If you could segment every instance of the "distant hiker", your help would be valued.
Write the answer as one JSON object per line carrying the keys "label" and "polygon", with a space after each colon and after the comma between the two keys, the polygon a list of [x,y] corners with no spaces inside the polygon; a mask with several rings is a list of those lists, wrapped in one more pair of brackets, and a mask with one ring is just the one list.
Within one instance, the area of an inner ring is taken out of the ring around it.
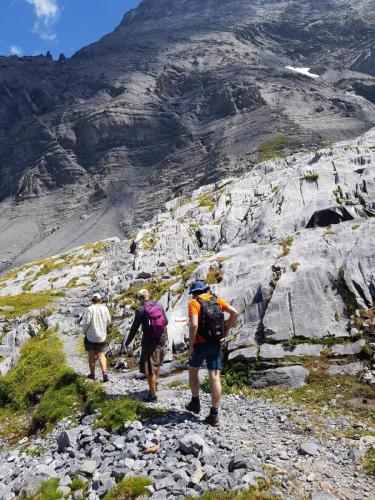
{"label": "distant hiker", "polygon": [[81,323],[85,335],[84,342],[86,352],[88,352],[88,358],[90,373],[87,377],[95,381],[95,373],[96,357],[98,357],[101,370],[102,370],[103,382],[107,382],[108,380],[107,366],[105,353],[107,346],[107,328],[111,321],[111,317],[107,306],[101,303],[101,296],[97,293],[92,296],[92,304],[88,307],[83,316]]}
{"label": "distant hiker", "polygon": [[168,322],[163,306],[157,302],[150,300],[149,290],[143,289],[138,292],[137,297],[139,306],[136,311],[134,320],[125,344],[126,350],[133,340],[141,324],[143,333],[140,363],[139,369],[141,373],[146,374],[149,387],[149,394],[145,400],[147,402],[153,402],[157,401],[157,382],[160,368],[164,359],[164,347],[167,337],[167,326]]}
{"label": "distant hiker", "polygon": [[[222,367],[222,359],[221,344],[227,337],[230,329],[236,324],[238,312],[223,299],[210,293],[209,287],[201,281],[196,281],[191,285],[190,292],[192,296],[188,306],[188,313],[190,321],[189,334],[189,382],[192,394],[192,399],[186,406],[186,410],[199,414],[200,410],[199,389],[200,391],[199,371],[204,361],[206,361],[211,387],[211,407],[210,414],[205,418],[205,423],[214,426],[219,426],[219,411],[222,391],[221,387],[220,374]],[[224,312],[229,313],[229,318],[225,321]]]}
{"label": "distant hiker", "polygon": [[137,250],[137,244],[135,240],[133,240],[130,246],[130,252],[132,255],[136,255],[135,254]]}

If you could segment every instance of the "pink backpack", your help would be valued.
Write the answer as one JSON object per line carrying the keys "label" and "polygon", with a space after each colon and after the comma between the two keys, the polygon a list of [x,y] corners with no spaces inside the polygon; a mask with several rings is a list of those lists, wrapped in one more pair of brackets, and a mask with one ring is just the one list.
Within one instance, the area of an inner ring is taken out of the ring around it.
{"label": "pink backpack", "polygon": [[151,301],[144,304],[144,309],[148,319],[147,337],[153,340],[160,340],[164,333],[167,323],[163,310],[160,305],[156,302]]}

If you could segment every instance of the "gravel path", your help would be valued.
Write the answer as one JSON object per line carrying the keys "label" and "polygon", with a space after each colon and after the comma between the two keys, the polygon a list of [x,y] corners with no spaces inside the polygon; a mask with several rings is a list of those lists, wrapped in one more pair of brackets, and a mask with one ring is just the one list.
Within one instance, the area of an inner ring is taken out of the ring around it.
{"label": "gravel path", "polygon": [[[177,443],[188,432],[194,432],[203,438],[209,446],[221,455],[220,466],[235,456],[244,456],[256,464],[255,470],[267,470],[274,478],[279,486],[273,487],[274,493],[284,498],[299,499],[311,497],[315,499],[332,498],[352,499],[375,498],[375,480],[363,472],[357,447],[351,449],[353,441],[331,437],[327,440],[314,430],[307,412],[297,407],[288,408],[259,399],[254,400],[240,396],[223,396],[220,429],[207,428],[202,421],[209,409],[209,396],[202,393],[202,415],[200,419],[194,417],[185,411],[184,406],[189,397],[188,391],[180,389],[172,390],[167,386],[175,377],[161,378],[158,406],[171,411],[162,419],[159,427],[170,434],[172,441],[167,441],[168,445]],[[109,383],[105,385],[107,393],[114,396],[129,395],[139,397],[146,393],[146,382],[133,377],[128,373],[113,372]],[[214,473],[194,487],[198,494],[206,488],[234,488],[240,483],[247,468],[239,468],[233,473],[218,477]],[[78,373],[87,374],[86,359],[77,353],[77,337],[65,336],[64,341],[68,362]],[[350,418],[343,418],[327,421],[325,425],[327,430],[342,430],[351,428]],[[173,487],[155,493],[155,498],[163,498],[160,493],[171,494],[173,498],[179,496],[173,493]],[[176,377],[181,379],[188,377],[186,372]],[[205,462],[206,467],[210,468],[210,463]],[[167,451],[166,459],[170,457]]]}

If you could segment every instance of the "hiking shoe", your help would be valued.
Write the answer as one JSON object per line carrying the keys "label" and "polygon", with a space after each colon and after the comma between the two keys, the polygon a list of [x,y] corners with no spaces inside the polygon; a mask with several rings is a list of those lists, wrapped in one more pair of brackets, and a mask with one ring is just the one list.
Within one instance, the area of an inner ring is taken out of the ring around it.
{"label": "hiking shoe", "polygon": [[192,412],[196,414],[199,414],[201,409],[199,400],[198,402],[196,402],[192,400],[187,404],[185,406],[186,410]]}
{"label": "hiking shoe", "polygon": [[210,425],[214,427],[218,427],[220,424],[218,415],[214,415],[210,414],[204,419],[204,423],[208,425]]}
{"label": "hiking shoe", "polygon": [[145,397],[144,402],[149,403],[153,403],[158,401],[158,397],[157,396],[153,396],[150,394],[149,393],[147,397]]}
{"label": "hiking shoe", "polygon": [[109,381],[108,373],[103,373],[103,383],[105,383]]}
{"label": "hiking shoe", "polygon": [[94,380],[95,380],[95,375],[94,375],[90,373],[91,374],[87,375],[87,379]]}

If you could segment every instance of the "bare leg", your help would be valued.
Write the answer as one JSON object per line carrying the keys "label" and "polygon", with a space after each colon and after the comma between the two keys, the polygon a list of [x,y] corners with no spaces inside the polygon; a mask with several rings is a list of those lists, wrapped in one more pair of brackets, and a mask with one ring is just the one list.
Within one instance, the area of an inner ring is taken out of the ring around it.
{"label": "bare leg", "polygon": [[157,374],[150,374],[152,375],[148,375],[147,377],[149,388],[150,395],[153,397],[156,397],[157,393],[156,385],[157,383]]}
{"label": "bare leg", "polygon": [[90,373],[92,376],[95,376],[96,355],[97,354],[93,351],[89,351],[88,354],[88,361],[89,365]]}
{"label": "bare leg", "polygon": [[200,387],[199,378],[199,368],[197,368],[189,366],[189,383],[192,394],[192,397],[198,398],[199,396]]}
{"label": "bare leg", "polygon": [[222,390],[220,376],[220,370],[209,370],[209,377],[211,385],[211,400],[212,400],[211,404],[212,408],[219,409],[221,400]]}
{"label": "bare leg", "polygon": [[97,353],[101,370],[102,370],[103,374],[106,373],[107,369],[107,364],[106,357],[104,352],[99,352],[101,353]]}

